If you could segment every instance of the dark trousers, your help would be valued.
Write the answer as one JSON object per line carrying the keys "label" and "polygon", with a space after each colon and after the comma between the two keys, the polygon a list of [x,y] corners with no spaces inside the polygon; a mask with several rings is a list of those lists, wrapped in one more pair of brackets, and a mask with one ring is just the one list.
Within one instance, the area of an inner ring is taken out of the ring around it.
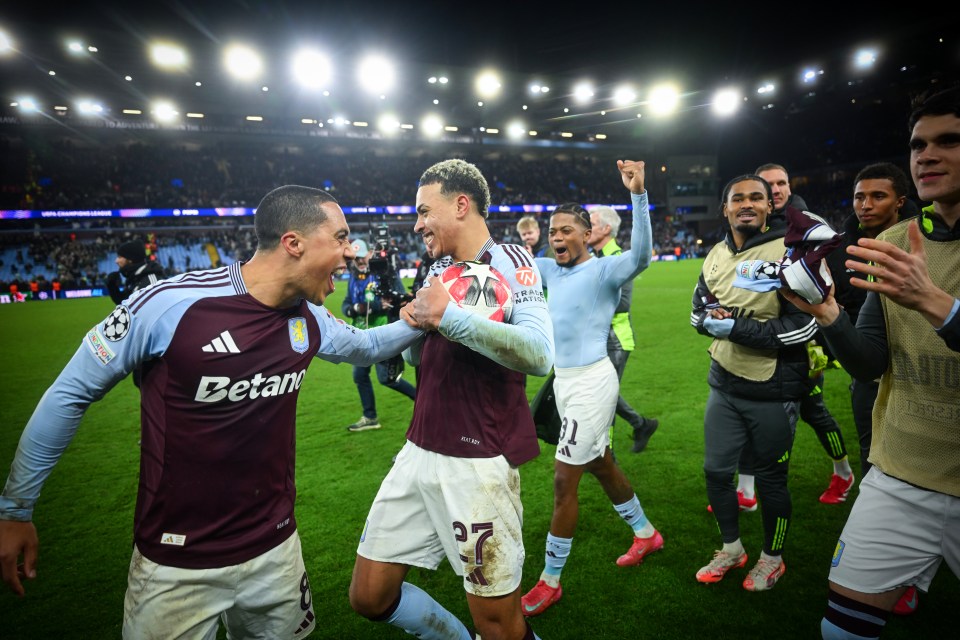
{"label": "dark trousers", "polygon": [[752,462],[759,496],[765,535],[763,550],[770,555],[778,555],[782,552],[792,513],[792,503],[787,484],[790,454],[794,439],[800,402],[759,401],[735,397],[711,388],[707,401],[704,422],[705,457],[704,466],[708,499],[718,523],[724,544],[739,539],[739,508],[734,477],[742,455],[746,454]]}
{"label": "dark trousers", "polygon": [[850,387],[853,416],[858,435],[862,474],[863,478],[872,466],[868,459],[872,440],[872,410],[878,394],[879,385],[878,381],[862,381],[854,379]]}
{"label": "dark trousers", "polygon": [[[616,415],[624,419],[635,429],[643,426],[644,418],[620,395],[617,400]],[[622,380],[622,378],[626,363],[631,352],[618,348],[610,348],[608,345],[608,356],[613,364],[617,373],[618,381]]]}
{"label": "dark trousers", "polygon": [[[353,379],[357,387],[360,396],[364,417],[371,419],[377,418],[376,402],[370,375],[371,366],[353,366]],[[382,363],[377,363],[376,367],[378,380],[380,384],[403,394],[412,400],[415,398],[415,387],[409,382],[401,378],[394,382],[390,382],[388,367]]]}

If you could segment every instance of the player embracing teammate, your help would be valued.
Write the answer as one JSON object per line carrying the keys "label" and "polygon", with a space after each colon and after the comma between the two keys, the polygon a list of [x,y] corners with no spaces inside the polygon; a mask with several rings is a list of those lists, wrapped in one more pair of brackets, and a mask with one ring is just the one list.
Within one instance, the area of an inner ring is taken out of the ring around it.
{"label": "player embracing teammate", "polygon": [[[475,166],[461,160],[447,160],[428,168],[419,181],[416,232],[421,235],[431,258],[437,259],[416,299],[401,310],[402,320],[429,333],[408,352],[409,360],[420,367],[414,412],[406,442],[372,504],[360,541],[350,591],[351,606],[370,620],[388,623],[422,639],[472,639],[465,625],[422,590],[404,580],[411,565],[435,570],[445,556],[464,581],[467,600],[476,629],[481,637],[531,640],[536,637],[521,614],[519,588],[524,557],[518,466],[538,455],[539,447],[525,392],[524,375],[545,375],[553,365],[554,339],[537,267],[529,253],[520,246],[495,244],[485,223],[491,200],[486,180]],[[514,304],[508,323],[491,321],[457,306],[435,276],[455,262],[485,262],[503,274],[513,290]]]}

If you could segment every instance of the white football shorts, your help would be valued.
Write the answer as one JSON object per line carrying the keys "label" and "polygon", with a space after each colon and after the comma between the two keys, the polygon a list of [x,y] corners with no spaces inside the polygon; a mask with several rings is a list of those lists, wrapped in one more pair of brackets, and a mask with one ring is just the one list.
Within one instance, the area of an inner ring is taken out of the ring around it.
{"label": "white football shorts", "polygon": [[435,570],[445,556],[457,574],[463,577],[465,590],[477,596],[491,597],[509,594],[519,588],[525,555],[522,538],[522,509],[519,473],[503,456],[488,458],[458,458],[427,451],[408,441],[398,455],[395,463],[384,480],[370,509],[357,550],[358,555],[373,561],[404,564]]}
{"label": "white football shorts", "polygon": [[614,418],[619,390],[619,383],[615,368],[607,356],[599,361],[583,367],[555,368],[554,388],[558,411],[561,421],[561,432],[555,455],[556,460],[573,465],[584,465],[604,455],[610,441],[610,427]]}
{"label": "white football shorts", "polygon": [[303,561],[299,534],[295,533],[276,547],[242,564],[212,569],[183,569],[156,564],[143,556],[135,546],[128,574],[128,587],[125,595],[122,637],[129,640],[153,637],[206,640],[215,640],[221,619],[231,640],[254,638],[294,639],[306,637],[314,628],[316,623],[311,592]]}
{"label": "white football shorts", "polygon": [[859,493],[842,532],[833,557],[829,577],[832,582],[863,593],[882,593],[902,586],[915,585],[923,591],[927,590],[942,561],[946,561],[953,573],[960,578],[960,498],[919,488],[887,475],[874,466],[860,484]]}

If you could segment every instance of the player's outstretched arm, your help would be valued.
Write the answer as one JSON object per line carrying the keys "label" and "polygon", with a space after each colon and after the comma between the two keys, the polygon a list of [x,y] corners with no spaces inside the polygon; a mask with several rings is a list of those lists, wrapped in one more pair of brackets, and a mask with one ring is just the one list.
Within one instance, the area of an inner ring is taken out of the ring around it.
{"label": "player's outstretched arm", "polygon": [[[3,580],[13,592],[20,596],[24,595],[25,591],[21,580],[25,578],[32,579],[36,577],[36,564],[39,543],[36,530],[32,522],[20,522],[0,519],[0,574]],[[22,556],[23,564],[19,566],[18,561]]]}
{"label": "player's outstretched arm", "polygon": [[[495,322],[478,316],[456,306],[450,299],[449,295],[436,277],[428,279],[432,286],[426,286],[420,289],[412,305],[411,313],[418,326],[426,330],[436,330],[452,341],[458,342],[508,368],[531,375],[545,376],[553,366],[554,350],[552,325],[545,304],[542,300],[542,289],[537,285],[534,292],[540,292],[538,302],[515,303],[510,323]],[[518,286],[516,282],[510,282],[516,292]],[[540,281],[539,274],[533,279]]]}
{"label": "player's outstretched arm", "polygon": [[632,217],[631,244],[630,249],[619,255],[608,258],[603,261],[603,266],[608,269],[606,277],[611,278],[612,282],[620,286],[627,283],[632,283],[633,279],[648,267],[652,260],[652,228],[649,213],[649,207],[647,193],[638,194],[631,194],[633,208]]}
{"label": "player's outstretched arm", "polygon": [[310,309],[320,325],[321,345],[315,357],[334,363],[346,362],[360,366],[369,366],[398,354],[423,336],[423,332],[402,321],[392,323],[371,329],[361,330],[346,324],[336,318],[325,308],[310,304]]}
{"label": "player's outstretched arm", "polygon": [[953,310],[956,299],[933,283],[929,275],[922,236],[916,219],[909,222],[908,233],[910,252],[905,251],[888,242],[862,237],[857,244],[848,247],[847,252],[870,263],[851,260],[846,261],[847,267],[873,277],[869,280],[857,278],[850,281],[854,286],[881,294],[901,306],[917,311],[935,328],[942,328]]}
{"label": "player's outstretched arm", "polygon": [[652,227],[650,222],[648,197],[644,185],[644,163],[640,161],[617,161],[623,183],[631,192],[632,210],[631,248],[618,256],[614,256],[604,265],[614,282],[619,285],[631,281],[651,264],[652,256]]}

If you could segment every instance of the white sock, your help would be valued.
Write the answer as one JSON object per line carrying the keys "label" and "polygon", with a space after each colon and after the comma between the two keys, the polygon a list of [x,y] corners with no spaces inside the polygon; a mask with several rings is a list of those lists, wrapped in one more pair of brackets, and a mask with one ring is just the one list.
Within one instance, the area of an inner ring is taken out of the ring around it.
{"label": "white sock", "polygon": [[745,551],[739,538],[731,543],[723,543],[723,547],[722,551],[735,556],[742,555]]}
{"label": "white sock", "polygon": [[761,560],[765,560],[771,562],[781,562],[783,556],[779,555],[769,555],[765,552],[761,552]]}
{"label": "white sock", "polygon": [[849,479],[853,473],[846,455],[841,461],[833,460],[834,473],[845,479]]}
{"label": "white sock", "polygon": [[742,492],[745,498],[752,499],[755,497],[755,484],[753,475],[745,474],[740,474],[738,480],[738,486],[737,488],[738,492]]}

